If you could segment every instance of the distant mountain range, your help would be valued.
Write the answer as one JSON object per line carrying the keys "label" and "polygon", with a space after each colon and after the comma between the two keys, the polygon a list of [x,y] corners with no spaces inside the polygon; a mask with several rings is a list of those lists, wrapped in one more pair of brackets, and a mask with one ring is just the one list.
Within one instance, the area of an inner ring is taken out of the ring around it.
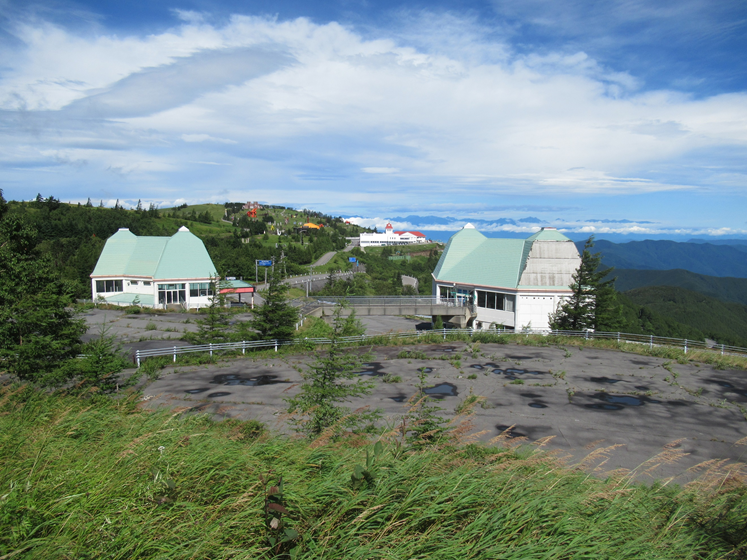
{"label": "distant mountain range", "polygon": [[[685,243],[660,240],[635,241],[617,244],[604,240],[597,240],[592,251],[602,253],[602,261],[605,266],[612,266],[618,269],[663,270],[681,269],[706,276],[747,278],[747,245],[718,245],[711,243]],[[583,242],[577,242],[579,251],[583,250]]]}
{"label": "distant mountain range", "polygon": [[615,269],[611,274],[617,278],[615,286],[618,291],[623,292],[639,288],[653,286],[670,286],[689,290],[724,301],[747,305],[747,278],[719,277],[703,275],[680,269],[670,270],[651,270]]}

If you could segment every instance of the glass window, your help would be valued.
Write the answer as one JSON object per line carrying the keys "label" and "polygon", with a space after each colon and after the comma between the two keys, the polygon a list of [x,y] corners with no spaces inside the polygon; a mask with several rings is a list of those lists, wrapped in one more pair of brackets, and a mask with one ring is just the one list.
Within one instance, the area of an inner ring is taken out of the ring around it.
{"label": "glass window", "polygon": [[212,283],[208,282],[203,283],[190,283],[190,297],[199,297],[212,296],[213,292]]}
{"label": "glass window", "polygon": [[477,294],[477,306],[480,307],[486,307],[486,292],[484,291],[478,291]]}
{"label": "glass window", "polygon": [[495,309],[496,307],[496,294],[493,292],[487,292],[486,296],[486,306],[484,307],[491,309]]}
{"label": "glass window", "polygon": [[143,281],[143,285],[146,286],[150,286],[152,285],[151,281]]}
{"label": "glass window", "polygon": [[97,293],[123,292],[123,280],[96,280],[96,289]]}

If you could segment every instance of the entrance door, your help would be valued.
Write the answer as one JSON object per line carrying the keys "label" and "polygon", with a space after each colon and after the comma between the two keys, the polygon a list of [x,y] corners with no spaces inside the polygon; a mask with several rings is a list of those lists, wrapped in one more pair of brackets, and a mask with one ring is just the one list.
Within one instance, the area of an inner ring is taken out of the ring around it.
{"label": "entrance door", "polygon": [[160,305],[179,304],[184,304],[186,301],[186,293],[185,284],[181,283],[182,284],[158,284],[158,301]]}

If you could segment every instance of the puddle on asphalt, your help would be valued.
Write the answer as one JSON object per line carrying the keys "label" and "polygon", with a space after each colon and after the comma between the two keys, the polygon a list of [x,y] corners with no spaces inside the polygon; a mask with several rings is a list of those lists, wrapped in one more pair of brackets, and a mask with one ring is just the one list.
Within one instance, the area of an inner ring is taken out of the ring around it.
{"label": "puddle on asphalt", "polygon": [[364,368],[369,369],[373,369],[379,364],[370,363],[363,363],[362,366]]}
{"label": "puddle on asphalt", "polygon": [[438,398],[443,398],[447,396],[457,396],[458,394],[457,388],[454,384],[448,383],[443,383],[424,389],[424,392],[430,396]]}
{"label": "puddle on asphalt", "polygon": [[533,398],[535,399],[540,398],[543,396],[542,395],[534,393],[528,392],[526,393],[520,393],[520,396],[527,398]]}
{"label": "puddle on asphalt", "polygon": [[721,387],[730,389],[735,388],[733,387],[735,386],[730,383],[724,381],[716,380],[712,380],[714,384],[715,384]]}
{"label": "puddle on asphalt", "polygon": [[590,381],[597,383],[612,384],[619,382],[621,380],[605,377],[589,377]]}
{"label": "puddle on asphalt", "polygon": [[499,375],[502,374],[508,379],[513,380],[517,379],[517,375],[527,374],[532,375],[542,375],[544,372],[524,370],[513,368],[509,368],[503,369],[497,368],[492,370],[492,372]]}
{"label": "puddle on asphalt", "polygon": [[536,408],[547,408],[547,405],[540,403],[536,402],[532,402],[528,404],[529,407]]}
{"label": "puddle on asphalt", "polygon": [[398,403],[405,402],[407,399],[407,397],[403,396],[399,396],[395,397],[390,397],[390,399],[396,402],[400,402]]}
{"label": "puddle on asphalt", "polygon": [[481,365],[477,364],[472,364],[474,365],[470,366],[471,368],[479,370],[483,370],[485,368]]}
{"label": "puddle on asphalt", "polygon": [[646,404],[662,404],[662,401],[645,398],[641,398],[629,395],[614,395],[602,393],[593,395],[593,398],[603,401],[603,403],[597,403],[584,405],[587,408],[602,410],[620,410],[629,406],[642,406]]}
{"label": "puddle on asphalt", "polygon": [[426,374],[431,373],[433,370],[434,369],[429,367],[425,367],[423,368],[418,368],[418,372],[422,371]]}
{"label": "puddle on asphalt", "polygon": [[621,405],[607,404],[589,404],[584,406],[588,408],[600,410],[620,410],[625,407]]}
{"label": "puddle on asphalt", "polygon": [[216,375],[210,383],[214,384],[232,386],[258,386],[276,384],[290,383],[290,381],[281,380],[275,375],[262,375],[251,377],[245,377],[235,374],[219,374],[221,375]]}
{"label": "puddle on asphalt", "polygon": [[196,389],[186,390],[185,392],[189,394],[197,394],[205,392],[209,390],[209,388],[200,388]]}
{"label": "puddle on asphalt", "polygon": [[230,392],[215,392],[207,395],[207,397],[211,398],[215,398],[227,396],[231,394]]}
{"label": "puddle on asphalt", "polygon": [[511,426],[505,425],[496,425],[496,429],[503,434],[507,430],[511,430],[506,434],[505,434],[508,438],[512,438],[527,437],[524,433],[514,430]]}

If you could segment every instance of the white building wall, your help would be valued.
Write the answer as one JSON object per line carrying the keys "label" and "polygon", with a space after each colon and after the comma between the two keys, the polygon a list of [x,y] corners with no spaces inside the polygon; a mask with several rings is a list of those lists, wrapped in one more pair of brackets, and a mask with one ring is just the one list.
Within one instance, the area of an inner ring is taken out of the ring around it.
{"label": "white building wall", "polygon": [[515,312],[482,308],[477,306],[477,316],[475,320],[481,323],[480,327],[483,329],[488,329],[493,322],[496,327],[504,326],[511,327],[515,327]]}
{"label": "white building wall", "polygon": [[523,328],[530,328],[536,330],[550,330],[549,317],[556,309],[558,298],[558,294],[550,294],[546,293],[542,294],[523,294],[519,293],[517,297],[516,322],[516,330],[520,330]]}

